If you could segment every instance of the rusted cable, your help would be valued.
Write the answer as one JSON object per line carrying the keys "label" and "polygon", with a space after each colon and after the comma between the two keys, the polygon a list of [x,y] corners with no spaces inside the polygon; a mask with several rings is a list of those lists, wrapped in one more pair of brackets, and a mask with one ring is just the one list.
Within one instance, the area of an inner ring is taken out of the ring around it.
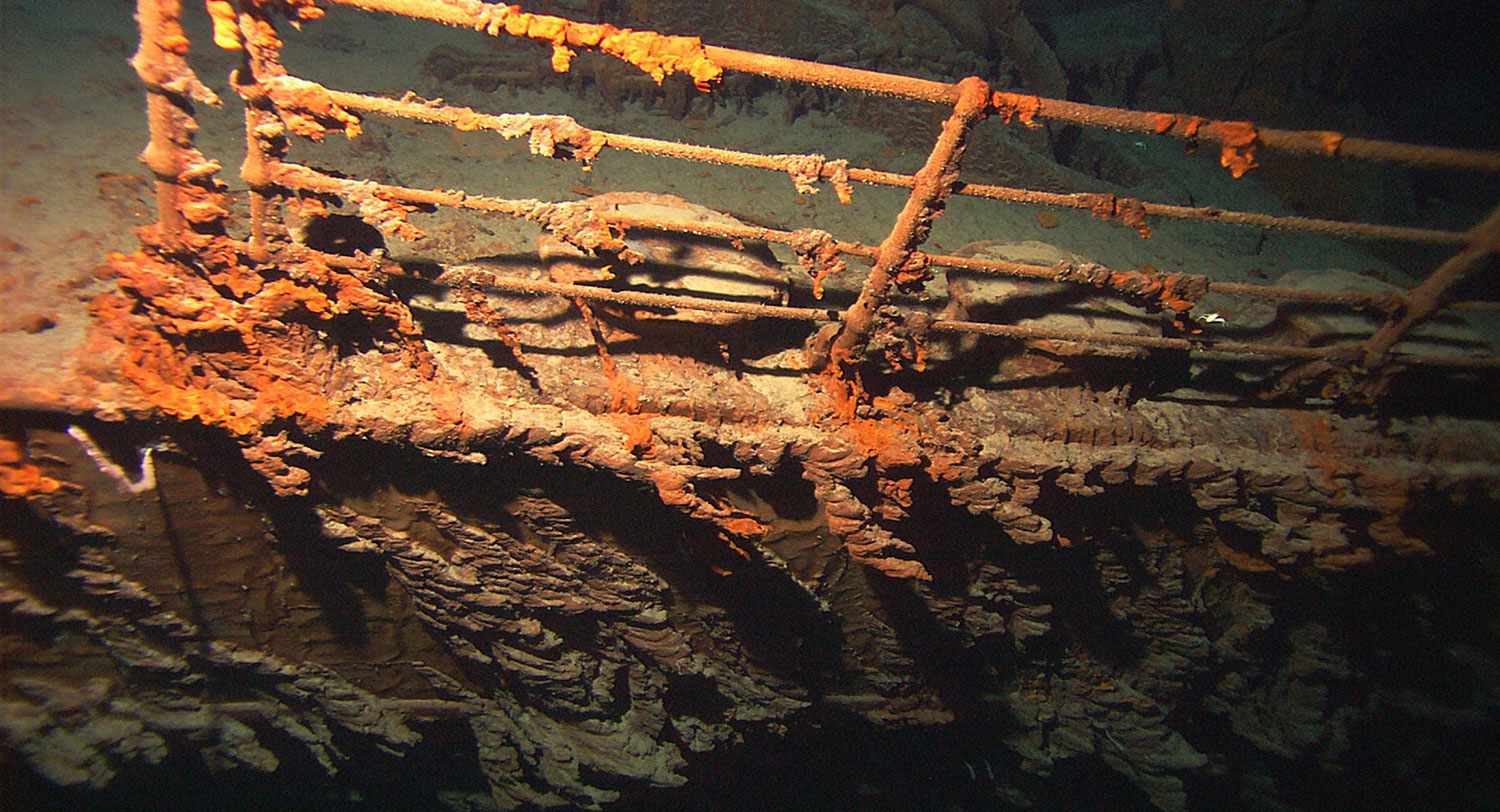
{"label": "rusted cable", "polygon": [[[1466,237],[1462,232],[1225,210],[1211,207],[1187,207],[1139,200],[1145,214],[1165,218],[1366,239],[1461,245]],[[341,108],[455,127],[462,130],[480,129],[508,133],[516,114],[484,114],[466,107],[437,104],[409,98],[393,99],[336,90],[308,82]],[[584,128],[573,124],[597,136],[600,145],[642,154],[713,164],[785,172],[794,171],[793,162],[822,156],[767,155]],[[1095,206],[1099,195],[1091,193],[1057,193],[961,181],[952,193],[1012,203],[1089,210]],[[915,181],[912,175],[849,166],[846,178],[867,184],[910,189]],[[820,175],[825,179],[832,179],[834,161],[826,161]]]}

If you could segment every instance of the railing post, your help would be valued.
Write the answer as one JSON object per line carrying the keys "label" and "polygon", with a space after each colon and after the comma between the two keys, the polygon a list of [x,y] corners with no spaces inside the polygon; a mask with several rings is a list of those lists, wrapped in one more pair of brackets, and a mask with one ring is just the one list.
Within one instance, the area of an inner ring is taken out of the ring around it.
{"label": "railing post", "polygon": [[1468,232],[1468,241],[1466,246],[1439,266],[1427,279],[1407,293],[1404,308],[1399,317],[1389,321],[1366,342],[1362,349],[1362,367],[1372,371],[1382,365],[1389,351],[1411,330],[1445,307],[1453,289],[1489,256],[1500,251],[1500,207],[1496,207],[1487,218]]}
{"label": "railing post", "polygon": [[880,245],[875,262],[856,301],[844,314],[842,327],[833,340],[829,354],[830,363],[852,363],[866,346],[874,327],[875,317],[898,273],[912,258],[916,248],[926,240],[933,220],[941,214],[946,199],[957,180],[961,161],[971,129],[987,114],[990,104],[989,86],[977,77],[969,77],[958,83],[959,97],[953,112],[944,122],[939,136],[926,162],[916,175],[912,190],[890,233]]}
{"label": "railing post", "polygon": [[157,213],[155,240],[165,247],[179,246],[190,224],[213,229],[219,226],[224,211],[216,197],[219,190],[212,176],[219,166],[205,159],[193,146],[195,126],[191,104],[193,100],[214,106],[221,104],[217,96],[197,79],[185,59],[190,44],[181,27],[181,0],[137,0],[137,17],[141,41],[131,63],[147,89],[149,142],[139,157],[154,175]]}
{"label": "railing post", "polygon": [[274,110],[266,88],[266,81],[288,74],[280,61],[279,51],[281,44],[268,13],[253,4],[240,2],[239,6],[237,43],[243,52],[242,64],[233,75],[234,88],[245,102],[246,154],[239,173],[249,188],[250,257],[261,262],[270,254],[268,229],[281,225],[280,199],[266,190],[271,184],[272,168],[286,153],[286,127]]}

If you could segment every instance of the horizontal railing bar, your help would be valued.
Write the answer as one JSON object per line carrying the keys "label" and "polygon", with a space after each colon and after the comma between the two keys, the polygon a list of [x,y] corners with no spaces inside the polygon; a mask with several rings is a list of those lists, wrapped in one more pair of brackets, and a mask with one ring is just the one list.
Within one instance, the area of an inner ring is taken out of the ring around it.
{"label": "horizontal railing bar", "polygon": [[639,307],[698,311],[816,322],[832,322],[840,320],[837,309],[806,308],[708,299],[702,297],[602,288],[591,286],[501,276],[459,265],[448,268],[434,280],[444,286],[467,285],[529,295],[556,295]]}
{"label": "horizontal railing bar", "polygon": [[[450,190],[427,190],[339,178],[296,164],[277,162],[272,167],[273,180],[288,188],[358,198],[393,200],[419,205],[442,206],[497,213],[524,218],[545,206],[582,204],[555,204],[532,200],[510,200]],[[1322,291],[1241,283],[1209,281],[1209,291],[1232,296],[1322,304],[1388,311],[1402,305],[1401,293],[1374,293],[1363,291]],[[612,225],[627,228],[640,228],[730,240],[752,240],[795,246],[799,232],[755,226],[657,220],[602,212],[601,217]],[[920,254],[932,264],[990,274],[1048,282],[1065,281],[1057,278],[1057,268],[1035,264],[937,254]],[[834,248],[840,253],[873,259],[877,248],[853,242],[833,241]]]}
{"label": "horizontal railing bar", "polygon": [[[530,295],[552,295],[644,307],[730,313],[812,322],[835,322],[841,320],[838,310],[716,301],[693,296],[617,290],[565,283],[508,277],[465,266],[454,266],[438,276],[435,282],[446,286],[463,285],[503,292]],[[955,320],[937,320],[928,325],[932,331],[976,334],[1020,340],[1056,340],[1098,347],[1128,347],[1308,360],[1333,357],[1355,345],[1331,347],[1301,347],[1274,344],[1118,334]],[[1401,355],[1400,364],[1480,368],[1500,368],[1500,357],[1422,356]]]}
{"label": "horizontal railing bar", "polygon": [[[1145,214],[1173,219],[1322,234],[1331,236],[1437,244],[1463,244],[1465,236],[1463,232],[1226,210],[1210,207],[1188,207],[1140,200]],[[301,79],[280,77],[267,80],[268,85],[303,83],[319,89],[344,109],[470,129],[501,130],[518,114],[484,114],[467,107],[388,98],[332,89]],[[637,153],[712,164],[785,172],[795,171],[797,162],[822,157],[807,155],[768,155],[578,127],[601,138],[603,145]],[[953,193],[1013,203],[1087,210],[1097,205],[1100,193],[1056,193],[990,184],[959,182]],[[913,175],[850,166],[847,171],[849,180],[874,185],[910,189],[914,182]],[[825,167],[819,175],[827,181],[832,171]]]}
{"label": "horizontal railing bar", "polygon": [[[958,85],[704,44],[701,52],[718,67],[782,79],[905,98],[952,107],[959,99]],[[1256,127],[1254,142],[1265,148],[1312,156],[1338,157],[1500,174],[1500,152],[1419,145],[1350,136],[1333,132]],[[1192,115],[1139,111],[1012,93],[996,95],[996,107],[1020,105],[1028,110],[1022,120],[1047,119],[1111,130],[1170,136],[1191,141],[1208,141],[1222,144],[1243,134],[1250,122],[1223,122]],[[328,0],[332,3],[426,20],[469,29],[502,31],[495,26],[496,15],[505,16],[496,7],[473,0]],[[567,26],[587,25],[562,18],[547,17]]]}

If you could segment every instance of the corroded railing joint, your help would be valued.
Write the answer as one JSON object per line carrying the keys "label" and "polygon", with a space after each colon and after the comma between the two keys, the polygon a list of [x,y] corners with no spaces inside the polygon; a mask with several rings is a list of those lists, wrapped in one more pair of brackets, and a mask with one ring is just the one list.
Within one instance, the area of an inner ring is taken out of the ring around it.
{"label": "corroded railing joint", "polygon": [[912,190],[890,233],[880,245],[876,259],[858,298],[845,314],[842,328],[832,342],[828,358],[835,363],[854,362],[869,341],[877,314],[894,283],[919,284],[929,275],[926,268],[908,278],[899,277],[916,250],[929,236],[932,222],[943,210],[944,202],[956,183],[969,132],[990,111],[990,91],[988,85],[977,77],[970,77],[959,83],[960,94],[953,113],[944,121],[941,132],[925,164],[916,174]]}
{"label": "corroded railing joint", "polygon": [[1406,294],[1404,308],[1369,339],[1363,346],[1361,364],[1367,370],[1373,370],[1379,367],[1390,350],[1415,327],[1426,321],[1446,306],[1454,288],[1491,255],[1500,250],[1500,208],[1496,208],[1488,217],[1469,232],[1467,246],[1443,263],[1425,280]]}

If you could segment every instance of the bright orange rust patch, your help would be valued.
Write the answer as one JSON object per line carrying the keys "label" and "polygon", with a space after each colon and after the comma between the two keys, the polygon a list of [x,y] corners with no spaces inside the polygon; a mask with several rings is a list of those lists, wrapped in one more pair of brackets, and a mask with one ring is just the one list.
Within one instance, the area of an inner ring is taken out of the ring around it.
{"label": "bright orange rust patch", "polygon": [[240,37],[236,12],[230,0],[207,0],[206,6],[212,21],[213,41],[219,48],[230,51],[241,51],[243,47]]}
{"label": "bright orange rust patch", "polygon": [[613,413],[606,416],[626,437],[625,443],[627,450],[637,457],[642,456],[651,449],[653,442],[653,436],[651,428],[651,415],[643,414]]}
{"label": "bright orange rust patch", "polygon": [[700,91],[709,91],[722,77],[722,69],[708,58],[700,39],[696,37],[666,35],[646,30],[621,29],[609,24],[581,23],[555,16],[523,12],[517,5],[489,6],[481,14],[479,27],[494,37],[500,33],[542,41],[553,45],[551,64],[556,72],[568,72],[576,48],[595,48],[631,63],[650,75],[659,85],[668,74],[687,73]]}
{"label": "bright orange rust patch", "polygon": [[1325,156],[1332,157],[1337,156],[1346,136],[1342,133],[1331,131],[1324,131],[1319,134],[1320,147],[1322,152]]}
{"label": "bright orange rust patch", "polygon": [[1220,164],[1230,172],[1231,176],[1237,179],[1259,165],[1255,159],[1255,153],[1259,140],[1259,134],[1252,122],[1244,121],[1219,122],[1209,125],[1210,132],[1221,141]]}
{"label": "bright orange rust patch", "polygon": [[1138,199],[1118,196],[1113,194],[1099,194],[1094,196],[1094,201],[1090,208],[1091,213],[1096,219],[1121,222],[1135,229],[1142,239],[1149,239],[1152,233],[1148,223],[1145,204]]}
{"label": "bright orange rust patch", "polygon": [[861,449],[875,458],[877,466],[883,468],[920,465],[921,459],[915,451],[916,420],[914,416],[902,415],[892,402],[882,398],[871,399],[870,404],[876,412],[888,415],[880,418],[861,417],[858,413],[860,404],[868,398],[859,374],[856,369],[849,378],[845,377],[844,364],[834,360],[821,376],[834,416],[845,424],[845,434]]}
{"label": "bright orange rust patch", "polygon": [[31,495],[52,493],[60,489],[64,483],[59,480],[44,475],[38,467],[28,461],[20,443],[5,437],[0,437],[0,495],[12,497],[23,497]]}
{"label": "bright orange rust patch", "polygon": [[1041,112],[1041,100],[1038,96],[997,91],[992,94],[991,103],[996,115],[1004,122],[1008,124],[1015,120],[1028,127],[1036,127],[1041,126],[1034,120]]}

